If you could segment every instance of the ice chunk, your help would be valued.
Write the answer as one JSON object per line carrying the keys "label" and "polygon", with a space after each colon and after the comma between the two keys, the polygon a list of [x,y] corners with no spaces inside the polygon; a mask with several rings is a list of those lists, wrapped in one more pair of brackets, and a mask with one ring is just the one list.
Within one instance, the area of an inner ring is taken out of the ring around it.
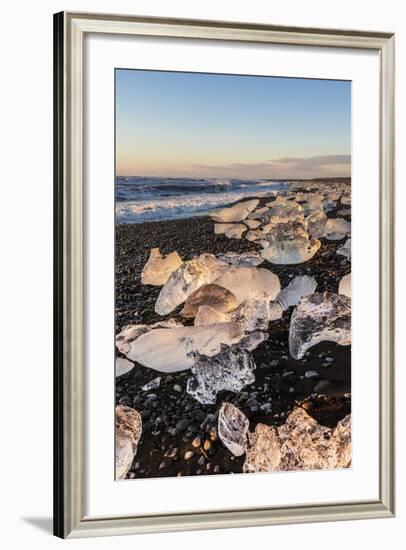
{"label": "ice chunk", "polygon": [[319,194],[308,194],[306,197],[306,201],[302,206],[304,210],[304,213],[306,217],[314,212],[323,211],[323,196]]}
{"label": "ice chunk", "polygon": [[336,208],[337,206],[337,200],[334,200],[328,197],[323,201],[323,205],[325,212],[330,212]]}
{"label": "ice chunk", "polygon": [[347,216],[347,217],[351,216],[351,208],[346,207],[339,210],[337,214],[340,217]]}
{"label": "ice chunk", "polygon": [[235,456],[240,456],[245,453],[247,444],[247,437],[249,426],[249,420],[239,409],[232,404],[224,401],[220,409],[218,419],[218,434],[221,441],[231,452]]}
{"label": "ice chunk", "polygon": [[238,223],[215,223],[214,228],[215,234],[225,234],[229,238],[241,238],[243,233],[247,231],[246,225]]}
{"label": "ice chunk", "polygon": [[186,300],[184,307],[179,314],[186,318],[194,318],[200,306],[206,305],[218,310],[220,312],[226,313],[236,308],[238,304],[237,300],[234,294],[227,289],[215,283],[204,285],[191,294]]}
{"label": "ice chunk", "polygon": [[338,292],[340,295],[344,295],[350,298],[351,298],[351,273],[345,275],[340,281],[338,289]]}
{"label": "ice chunk", "polygon": [[333,219],[328,219],[325,226],[324,233],[325,238],[329,240],[340,240],[351,233],[351,223],[343,218],[337,218]]}
{"label": "ice chunk", "polygon": [[266,237],[267,246],[261,253],[262,257],[271,263],[284,265],[289,264],[296,264],[305,262],[312,258],[320,247],[320,241],[309,238],[306,228],[303,224],[296,222],[288,222],[290,223],[277,224],[273,229]]}
{"label": "ice chunk", "polygon": [[235,224],[215,223],[214,226],[214,230],[215,234],[224,234],[226,231],[227,230],[233,226]]}
{"label": "ice chunk", "polygon": [[236,224],[229,224],[229,227],[225,232],[226,237],[240,239],[245,232],[247,231],[247,227],[243,224],[242,223],[238,223]]}
{"label": "ice chunk", "polygon": [[156,328],[166,328],[183,327],[182,323],[179,322],[173,319],[170,319],[166,321],[160,321],[154,324],[150,325],[142,324],[138,324],[128,325],[124,326],[120,333],[117,334],[116,339],[116,346],[119,351],[125,355],[130,351],[131,347],[131,343],[135,340],[140,336],[145,333]]}
{"label": "ice chunk", "polygon": [[309,235],[313,238],[319,238],[323,236],[325,227],[327,221],[327,217],[324,211],[316,211],[308,216],[306,219],[308,228]]}
{"label": "ice chunk", "polygon": [[124,479],[131,466],[137,451],[138,443],[141,436],[142,428],[142,420],[140,415],[135,409],[121,405],[117,405],[116,410],[115,441],[115,456],[116,480]]}
{"label": "ice chunk", "polygon": [[192,376],[188,379],[187,384],[186,391],[202,404],[212,404],[216,402],[217,393],[223,390],[238,392],[245,386],[254,382],[255,377],[253,372],[255,368],[255,363],[249,351],[235,346],[230,347],[222,346],[221,352],[214,356],[209,357],[205,355],[196,354],[194,363],[191,368]]}
{"label": "ice chunk", "polygon": [[251,267],[231,267],[226,271],[216,280],[216,284],[226,288],[236,296],[238,305],[257,292],[265,292],[269,295],[269,299],[274,300],[280,291],[280,285],[279,278],[269,270],[261,268]]}
{"label": "ice chunk", "polygon": [[239,342],[238,346],[249,351],[253,351],[263,342],[268,338],[268,334],[264,332],[260,331],[255,331],[257,332],[252,332],[248,334]]}
{"label": "ice chunk", "polygon": [[334,430],[321,425],[314,419],[301,407],[296,407],[283,425],[278,428],[258,423],[254,433],[250,433],[248,437],[249,441],[243,473],[302,470],[347,468],[351,466],[352,455],[351,432],[351,415],[347,416],[339,422]]}
{"label": "ice chunk", "polygon": [[214,221],[219,222],[224,222],[228,223],[233,222],[239,222],[244,220],[257,207],[259,203],[258,199],[251,200],[240,202],[230,207],[223,208],[212,213],[211,216]]}
{"label": "ice chunk", "polygon": [[271,301],[270,304],[270,318],[269,320],[271,321],[279,319],[283,316],[283,312],[284,310],[281,304],[276,301]]}
{"label": "ice chunk", "polygon": [[255,210],[248,215],[248,219],[252,219],[255,220],[257,219],[261,219],[264,214],[268,211],[268,207],[262,207],[260,208]]}
{"label": "ice chunk", "polygon": [[127,359],[119,357],[117,357],[115,361],[115,376],[117,377],[127,373],[131,371],[134,367],[134,363],[133,363]]}
{"label": "ice chunk", "polygon": [[219,254],[218,257],[219,260],[231,266],[240,267],[254,267],[260,265],[264,260],[257,251],[251,251],[247,252],[240,253],[232,252],[228,252],[223,254]]}
{"label": "ice chunk", "polygon": [[231,319],[235,322],[240,323],[246,332],[250,332],[258,330],[267,330],[271,316],[270,297],[268,293],[263,291],[253,291],[248,298],[247,297],[231,315]]}
{"label": "ice chunk", "polygon": [[295,359],[301,359],[309,348],[323,341],[332,341],[344,346],[351,344],[351,299],[345,296],[327,292],[323,293],[315,293],[304,297],[299,303],[292,314],[289,332],[289,348],[291,356]]}
{"label": "ice chunk", "polygon": [[248,219],[244,221],[244,223],[247,227],[251,229],[255,229],[259,227],[261,225],[261,221],[256,220],[252,220]]}
{"label": "ice chunk", "polygon": [[162,256],[158,248],[151,249],[149,258],[142,271],[141,276],[141,280],[142,284],[149,285],[161,286],[165,284],[172,273],[182,264],[182,260],[176,251],[171,253],[166,256]]}
{"label": "ice chunk", "polygon": [[263,235],[262,231],[258,230],[250,230],[246,232],[245,239],[251,242],[255,241],[262,238],[263,236]]}
{"label": "ice chunk", "polygon": [[293,200],[289,200],[279,195],[275,201],[267,203],[269,209],[263,217],[265,222],[270,222],[275,224],[296,221],[302,221],[304,217],[303,207]]}
{"label": "ice chunk", "polygon": [[225,323],[231,321],[231,314],[224,313],[214,308],[207,305],[203,305],[199,307],[194,320],[194,326],[208,326],[217,323]]}
{"label": "ice chunk", "polygon": [[284,288],[280,292],[276,299],[282,306],[284,310],[285,310],[292,306],[296,306],[302,297],[314,293],[316,289],[317,285],[315,278],[307,275],[300,276],[297,276]]}
{"label": "ice chunk", "polygon": [[156,329],[142,335],[131,344],[131,348],[127,354],[128,358],[156,371],[170,373],[189,369],[194,364],[194,353],[198,352],[209,356],[213,356],[220,352],[221,344],[231,345],[239,342],[244,336],[244,330],[236,323],[229,322],[200,327],[191,326],[169,329]]}
{"label": "ice chunk", "polygon": [[268,223],[262,227],[262,234],[261,236],[267,235],[269,233],[274,229],[275,225],[274,223]]}
{"label": "ice chunk", "polygon": [[200,287],[209,283],[214,282],[228,266],[224,263],[220,261],[212,254],[204,254],[183,263],[176,271],[172,273],[165,285],[162,288],[155,304],[155,311],[160,315],[165,315],[169,313],[179,305],[185,301],[187,297]]}
{"label": "ice chunk", "polygon": [[276,427],[258,423],[255,428],[254,432],[248,434],[249,447],[246,453],[246,457],[243,467],[243,473],[267,472],[276,471],[281,469],[281,458],[282,456],[281,445]]}
{"label": "ice chunk", "polygon": [[345,257],[350,261],[351,261],[351,238],[350,238],[346,240],[346,241],[342,246],[337,249],[336,253]]}

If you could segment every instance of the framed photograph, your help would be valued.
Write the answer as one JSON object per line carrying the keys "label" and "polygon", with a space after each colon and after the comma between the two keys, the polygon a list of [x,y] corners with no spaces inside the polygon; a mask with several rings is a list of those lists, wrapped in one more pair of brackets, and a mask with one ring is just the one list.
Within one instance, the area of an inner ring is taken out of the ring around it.
{"label": "framed photograph", "polygon": [[394,36],[390,33],[280,27],[252,24],[63,12],[55,15],[55,175],[55,311],[54,352],[55,408],[54,533],[62,538],[367,518],[388,518],[394,515],[394,284],[393,280],[394,186]]}

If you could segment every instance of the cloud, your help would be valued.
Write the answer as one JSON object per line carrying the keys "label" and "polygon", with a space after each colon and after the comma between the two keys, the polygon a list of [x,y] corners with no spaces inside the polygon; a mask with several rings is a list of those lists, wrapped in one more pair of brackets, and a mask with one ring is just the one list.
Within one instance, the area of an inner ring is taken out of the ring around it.
{"label": "cloud", "polygon": [[310,157],[284,157],[254,164],[242,163],[233,163],[226,165],[208,165],[200,164],[192,166],[192,170],[197,172],[201,175],[222,177],[257,178],[284,179],[299,179],[323,177],[349,177],[351,174],[351,155],[321,155]]}

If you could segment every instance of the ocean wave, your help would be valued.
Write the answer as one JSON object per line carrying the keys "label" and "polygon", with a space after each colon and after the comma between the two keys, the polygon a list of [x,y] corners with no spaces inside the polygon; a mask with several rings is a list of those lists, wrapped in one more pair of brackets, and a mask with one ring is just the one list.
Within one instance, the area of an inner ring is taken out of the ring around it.
{"label": "ocean wave", "polygon": [[[220,193],[215,195],[204,193],[139,201],[116,201],[116,223],[139,223],[147,221],[158,221],[162,220],[186,218],[194,216],[205,215],[217,208],[230,204],[253,195],[252,193],[242,192],[231,192],[227,193]],[[265,196],[269,195],[269,191],[263,190],[260,192],[256,192],[255,196]]]}
{"label": "ocean wave", "polygon": [[236,192],[243,189],[257,189],[257,187],[274,187],[280,185],[279,182],[255,179],[246,180],[227,178],[176,178],[130,177],[116,177],[116,200],[144,200],[162,197],[168,197],[189,194],[194,194],[202,192],[216,194],[223,193],[225,189]]}

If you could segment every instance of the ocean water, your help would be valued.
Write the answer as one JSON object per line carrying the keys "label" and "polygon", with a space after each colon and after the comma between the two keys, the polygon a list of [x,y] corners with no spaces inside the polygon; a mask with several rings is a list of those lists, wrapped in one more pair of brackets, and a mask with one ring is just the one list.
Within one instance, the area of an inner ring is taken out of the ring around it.
{"label": "ocean water", "polygon": [[205,215],[211,211],[245,198],[252,197],[269,196],[276,192],[286,189],[286,183],[261,179],[249,180],[209,178],[174,178],[140,177],[136,176],[128,177],[118,176],[116,180],[116,223],[139,223],[149,221],[176,219]]}

